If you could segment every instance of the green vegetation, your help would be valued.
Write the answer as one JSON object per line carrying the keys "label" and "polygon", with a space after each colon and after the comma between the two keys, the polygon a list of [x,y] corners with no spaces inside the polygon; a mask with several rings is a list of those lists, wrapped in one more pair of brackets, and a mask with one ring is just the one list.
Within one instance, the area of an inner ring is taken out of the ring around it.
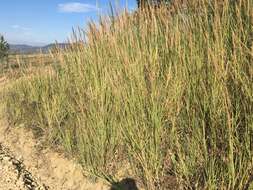
{"label": "green vegetation", "polygon": [[0,60],[2,60],[2,59],[7,57],[8,56],[9,46],[9,45],[2,35],[0,35]]}
{"label": "green vegetation", "polygon": [[8,61],[9,45],[2,35],[0,33],[0,76],[4,71],[6,69],[4,69],[6,65],[5,65]]}
{"label": "green vegetation", "polygon": [[[27,75],[20,79],[10,88],[6,97],[7,109],[10,120],[16,126],[21,124],[34,130],[37,136],[43,135],[49,145],[61,145],[71,155],[78,159],[85,170],[91,174],[102,177],[110,181],[123,175],[133,177],[147,189],[248,189],[252,183],[253,175],[253,63],[253,0],[235,1],[213,1],[203,0],[190,3],[187,9],[175,8],[174,12],[169,13],[166,7],[139,11],[132,15],[124,13],[110,23],[101,21],[99,26],[91,23],[87,33],[88,45],[75,44],[67,51],[56,52],[51,56],[60,63],[54,64],[47,74]],[[74,35],[79,43],[82,39],[83,33]]]}

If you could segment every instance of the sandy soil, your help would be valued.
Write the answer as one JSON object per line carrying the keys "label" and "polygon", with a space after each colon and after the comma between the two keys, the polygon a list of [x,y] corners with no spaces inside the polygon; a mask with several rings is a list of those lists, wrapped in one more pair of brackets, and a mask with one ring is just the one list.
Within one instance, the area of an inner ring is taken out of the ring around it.
{"label": "sandy soil", "polygon": [[[67,159],[61,154],[49,149],[42,149],[39,141],[35,139],[32,133],[23,127],[11,128],[6,121],[3,111],[3,105],[0,97],[0,175],[0,190],[48,190],[52,189],[57,190],[106,190],[110,188],[102,182],[93,183],[84,176],[81,168],[75,161]],[[5,78],[0,78],[0,92],[5,82]]]}
{"label": "sandy soil", "polygon": [[10,189],[14,190],[19,189],[31,189],[46,190],[50,188],[45,185],[46,184],[39,183],[37,179],[34,178],[32,174],[28,171],[22,162],[14,157],[10,150],[6,148],[1,144],[0,145],[0,177],[1,175],[0,182],[0,189]]}
{"label": "sandy soil", "polygon": [[22,189],[40,189],[47,190],[45,189],[66,190],[104,190],[109,188],[101,183],[94,184],[92,183],[84,177],[81,167],[73,161],[67,159],[63,156],[48,149],[44,150],[38,149],[39,145],[33,138],[31,133],[22,128],[18,128],[14,130],[8,129],[4,127],[0,127],[0,190],[10,189],[15,190]]}

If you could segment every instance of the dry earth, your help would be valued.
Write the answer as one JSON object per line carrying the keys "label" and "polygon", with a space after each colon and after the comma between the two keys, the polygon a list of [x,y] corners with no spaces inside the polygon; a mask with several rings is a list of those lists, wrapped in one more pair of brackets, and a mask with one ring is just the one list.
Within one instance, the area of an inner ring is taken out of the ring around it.
{"label": "dry earth", "polygon": [[[52,190],[50,189],[59,190],[106,190],[110,188],[102,182],[93,183],[84,176],[81,167],[72,160],[67,159],[61,154],[49,149],[42,149],[39,141],[34,138],[32,133],[23,127],[18,127],[14,129],[8,126],[8,124],[5,119],[5,115],[3,111],[4,104],[0,101],[0,179],[0,190]],[[0,77],[0,91],[4,88],[4,84],[6,84],[6,79]]]}

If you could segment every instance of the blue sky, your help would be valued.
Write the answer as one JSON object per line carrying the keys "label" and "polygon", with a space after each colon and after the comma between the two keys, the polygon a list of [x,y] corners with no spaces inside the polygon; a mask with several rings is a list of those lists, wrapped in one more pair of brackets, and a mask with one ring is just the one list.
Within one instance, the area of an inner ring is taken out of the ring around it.
{"label": "blue sky", "polygon": [[109,2],[117,3],[122,8],[127,6],[130,9],[136,9],[136,0],[114,0],[110,1],[108,0],[76,0],[72,1],[70,0],[1,0],[0,13],[0,34],[4,35],[8,42],[14,44],[44,45],[55,41],[62,42],[66,41],[72,30],[72,28],[80,27],[85,28],[88,21],[92,19],[96,21],[98,14],[102,13],[104,14],[109,11]]}

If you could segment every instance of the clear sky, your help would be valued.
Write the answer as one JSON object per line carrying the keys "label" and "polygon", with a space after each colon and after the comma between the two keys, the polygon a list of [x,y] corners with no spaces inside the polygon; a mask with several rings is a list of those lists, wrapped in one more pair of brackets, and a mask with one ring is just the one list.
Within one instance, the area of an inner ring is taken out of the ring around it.
{"label": "clear sky", "polygon": [[92,19],[96,20],[98,15],[102,13],[104,14],[109,11],[109,2],[115,5],[115,1],[122,8],[127,6],[129,10],[136,9],[136,0],[111,0],[113,1],[105,0],[34,0],[1,0],[0,9],[0,34],[4,35],[8,42],[14,44],[43,45],[57,41],[62,42],[66,41],[68,36],[70,36],[73,27],[80,27],[85,28],[87,22]]}

